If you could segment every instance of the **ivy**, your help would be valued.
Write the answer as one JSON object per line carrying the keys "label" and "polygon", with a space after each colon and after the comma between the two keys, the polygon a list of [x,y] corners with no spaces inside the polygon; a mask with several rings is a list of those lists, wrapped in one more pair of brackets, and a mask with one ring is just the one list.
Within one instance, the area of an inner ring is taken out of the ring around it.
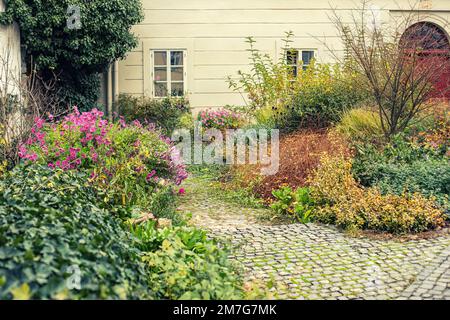
{"label": "ivy", "polygon": [[[65,94],[70,91],[77,91],[78,87],[72,88],[75,83],[83,83],[82,79],[86,79],[103,71],[113,61],[124,58],[127,52],[134,48],[137,44],[137,39],[131,32],[131,27],[143,20],[143,15],[140,0],[25,0],[6,0],[6,12],[0,14],[0,24],[9,24],[13,21],[17,22],[21,31],[21,40],[26,49],[27,58],[33,57],[33,62],[41,74],[49,76],[53,74],[62,75],[59,83],[61,87],[71,86],[71,90],[63,90]],[[88,98],[81,99],[75,94],[75,98],[64,96],[65,101],[72,103],[80,100],[84,103],[92,103],[97,94],[98,86],[94,86],[91,92],[83,92]],[[78,16],[68,8],[76,8],[80,10]],[[80,91],[86,91],[86,85]]]}

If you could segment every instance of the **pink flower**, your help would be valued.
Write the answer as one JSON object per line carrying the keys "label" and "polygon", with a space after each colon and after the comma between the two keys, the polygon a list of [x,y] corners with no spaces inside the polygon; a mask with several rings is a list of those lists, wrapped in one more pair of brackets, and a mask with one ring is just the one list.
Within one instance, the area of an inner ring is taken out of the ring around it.
{"label": "pink flower", "polygon": [[147,182],[149,182],[153,176],[154,177],[156,175],[156,171],[154,170],[152,170],[146,177]]}
{"label": "pink flower", "polygon": [[18,153],[20,158],[25,158],[27,154],[27,150],[24,145],[20,145],[19,150],[19,152]]}
{"label": "pink flower", "polygon": [[37,128],[40,129],[42,128],[45,122],[42,118],[38,117],[35,117],[34,121]]}
{"label": "pink flower", "polygon": [[186,192],[184,188],[181,188],[178,193],[180,195],[185,195]]}
{"label": "pink flower", "polygon": [[29,157],[27,158],[33,162],[36,162],[38,158],[37,154],[35,153],[32,154],[28,156]]}
{"label": "pink flower", "polygon": [[91,155],[91,158],[93,162],[97,162],[98,160],[98,154],[95,152],[94,151]]}

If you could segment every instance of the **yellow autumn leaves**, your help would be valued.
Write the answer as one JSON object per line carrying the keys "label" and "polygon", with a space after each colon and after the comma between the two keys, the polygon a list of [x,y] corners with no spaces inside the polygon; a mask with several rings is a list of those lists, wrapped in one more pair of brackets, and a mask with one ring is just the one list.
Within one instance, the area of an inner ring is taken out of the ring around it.
{"label": "yellow autumn leaves", "polygon": [[352,176],[351,169],[352,165],[350,161],[341,156],[335,157],[324,155],[321,160],[321,164],[310,179],[312,195],[321,205],[315,212],[315,219],[325,223],[333,223],[342,228],[353,230],[368,229],[395,233],[418,232],[429,230],[444,225],[444,215],[437,206],[434,198],[427,198],[419,194],[408,194],[396,195],[392,194],[384,195],[376,188],[362,188]]}

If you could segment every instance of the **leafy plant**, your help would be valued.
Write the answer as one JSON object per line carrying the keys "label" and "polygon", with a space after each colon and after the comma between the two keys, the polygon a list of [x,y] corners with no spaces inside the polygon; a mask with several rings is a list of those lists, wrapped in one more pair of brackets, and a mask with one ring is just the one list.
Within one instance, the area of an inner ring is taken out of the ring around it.
{"label": "leafy plant", "polygon": [[314,202],[310,195],[310,190],[307,188],[299,188],[293,191],[291,187],[286,186],[272,192],[276,200],[271,204],[271,208],[279,215],[285,215],[287,214],[293,216],[300,222],[304,224],[311,222],[313,216],[314,206]]}
{"label": "leafy plant", "polygon": [[59,123],[47,123],[42,119],[37,118],[31,136],[19,149],[21,158],[28,162],[34,162],[46,165],[50,168],[60,168],[64,170],[76,170],[85,172],[89,174],[89,179],[99,190],[107,190],[104,201],[122,205],[135,205],[148,206],[151,199],[151,194],[172,184],[179,184],[188,176],[184,166],[180,161],[180,155],[168,139],[162,136],[153,127],[145,128],[138,121],[129,126],[122,120],[118,124],[113,124],[102,118],[103,113],[95,109],[90,112],[79,113],[76,107],[74,113],[67,116]]}
{"label": "leafy plant", "polygon": [[[147,283],[148,274],[146,267],[140,260],[140,252],[132,244],[132,238],[119,221],[106,211],[97,207],[98,198],[96,192],[87,182],[86,174],[72,171],[52,170],[42,166],[19,166],[0,180],[0,280],[0,299],[20,298],[33,299],[143,299],[155,297]],[[77,280],[78,270],[80,275],[79,289],[67,285]]]}
{"label": "leafy plant", "polygon": [[246,111],[257,123],[271,127],[294,129],[301,127],[322,127],[339,120],[342,112],[356,105],[366,98],[366,94],[353,85],[357,78],[345,68],[323,64],[318,64],[312,61],[306,70],[299,69],[295,76],[291,66],[287,64],[287,53],[291,50],[290,46],[292,42],[293,32],[286,32],[286,36],[283,40],[284,44],[279,58],[275,60],[267,54],[261,53],[255,46],[255,40],[251,37],[247,39],[249,46],[250,60],[252,67],[251,72],[239,72],[239,80],[229,77],[228,81],[230,88],[236,91],[247,94],[249,102]]}
{"label": "leafy plant", "polygon": [[294,196],[295,200],[294,205],[294,213],[296,217],[301,223],[305,224],[311,222],[313,215],[314,206],[314,202],[310,195],[310,190],[307,188],[299,188],[295,191]]}
{"label": "leafy plant", "polygon": [[283,40],[284,44],[282,53],[277,61],[274,61],[272,57],[259,51],[255,46],[255,41],[252,37],[248,37],[246,41],[249,45],[250,60],[252,67],[252,71],[247,73],[241,71],[237,72],[240,77],[237,81],[230,76],[228,79],[229,87],[235,91],[248,94],[249,101],[247,111],[252,117],[256,117],[257,122],[273,127],[275,124],[274,117],[277,112],[282,112],[286,104],[290,99],[292,91],[290,85],[293,76],[290,68],[286,63],[284,50],[288,50],[293,36],[293,32],[286,32],[286,36]]}
{"label": "leafy plant", "polygon": [[118,102],[119,113],[124,117],[126,121],[131,122],[137,120],[143,123],[149,122],[154,124],[163,131],[166,135],[170,135],[173,131],[179,127],[185,128],[186,122],[191,116],[191,123],[192,121],[192,116],[190,111],[189,102],[184,98],[173,98],[169,97],[161,99],[153,99],[145,97],[139,98],[124,94],[120,94]]}
{"label": "leafy plant", "polygon": [[321,64],[312,61],[306,70],[301,69],[292,84],[292,98],[287,107],[280,120],[280,127],[296,128],[303,127],[317,127],[321,128],[337,122],[341,119],[343,113],[357,106],[367,99],[366,93],[354,85],[358,82],[357,76],[338,64],[335,65]]}
{"label": "leafy plant", "polygon": [[403,136],[393,137],[393,141],[382,148],[370,144],[359,146],[353,164],[352,170],[356,178],[363,186],[370,187],[378,187],[383,194],[393,193],[399,195],[405,192],[412,193],[420,193],[424,196],[429,197],[434,196],[445,209],[450,210],[450,205],[448,198],[450,195],[450,164],[442,149],[436,149],[409,141]]}
{"label": "leafy plant", "polygon": [[351,162],[340,157],[323,156],[320,167],[313,173],[310,179],[311,189],[311,194],[317,202],[318,207],[314,215],[315,219],[322,222],[335,224],[345,229],[367,229],[397,233],[420,232],[443,226],[445,221],[445,216],[436,203],[436,199],[432,197],[428,199],[420,194],[410,194],[404,193],[400,195],[388,194],[384,195],[376,188],[362,188],[353,177],[351,171],[352,166]]}
{"label": "leafy plant", "polygon": [[151,224],[136,227],[133,231],[141,242],[140,249],[146,252],[143,259],[150,271],[149,284],[159,299],[213,299],[217,300],[232,299],[243,299],[242,285],[227,257],[227,252],[219,247],[213,240],[208,240],[206,232],[186,227],[157,229]]}

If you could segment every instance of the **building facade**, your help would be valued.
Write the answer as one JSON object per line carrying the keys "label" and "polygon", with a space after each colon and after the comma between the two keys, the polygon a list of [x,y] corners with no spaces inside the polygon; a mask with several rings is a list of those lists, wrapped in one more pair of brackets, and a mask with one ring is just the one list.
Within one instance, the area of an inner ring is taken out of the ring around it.
{"label": "building facade", "polygon": [[[274,58],[279,57],[282,52],[284,35],[288,30],[293,32],[291,48],[297,50],[295,56],[290,58],[290,63],[296,64],[302,61],[306,65],[311,58],[323,63],[331,63],[335,61],[329,49],[336,53],[343,53],[343,45],[330,18],[335,12],[345,20],[360,5],[358,0],[191,0],[187,1],[173,0],[142,0],[146,19],[132,30],[139,38],[139,46],[127,55],[126,59],[115,64],[107,76],[104,91],[104,100],[107,104],[114,100],[119,93],[153,97],[186,95],[189,99],[194,111],[204,108],[245,104],[245,96],[228,88],[227,76],[238,77],[238,70],[249,71],[249,47],[245,40],[250,36],[256,40],[256,48]],[[447,39],[450,32],[450,0],[423,0],[415,2],[408,0],[372,0],[368,7],[372,14],[376,23],[384,23],[406,14],[413,14],[416,20],[431,23],[439,28]]]}
{"label": "building facade", "polygon": [[[18,88],[17,87],[20,81],[21,73],[21,50],[20,33],[17,24],[14,24],[5,26],[0,24],[0,94],[9,93],[13,94],[17,93]],[[5,5],[4,0],[0,0],[0,12],[5,11]]]}

